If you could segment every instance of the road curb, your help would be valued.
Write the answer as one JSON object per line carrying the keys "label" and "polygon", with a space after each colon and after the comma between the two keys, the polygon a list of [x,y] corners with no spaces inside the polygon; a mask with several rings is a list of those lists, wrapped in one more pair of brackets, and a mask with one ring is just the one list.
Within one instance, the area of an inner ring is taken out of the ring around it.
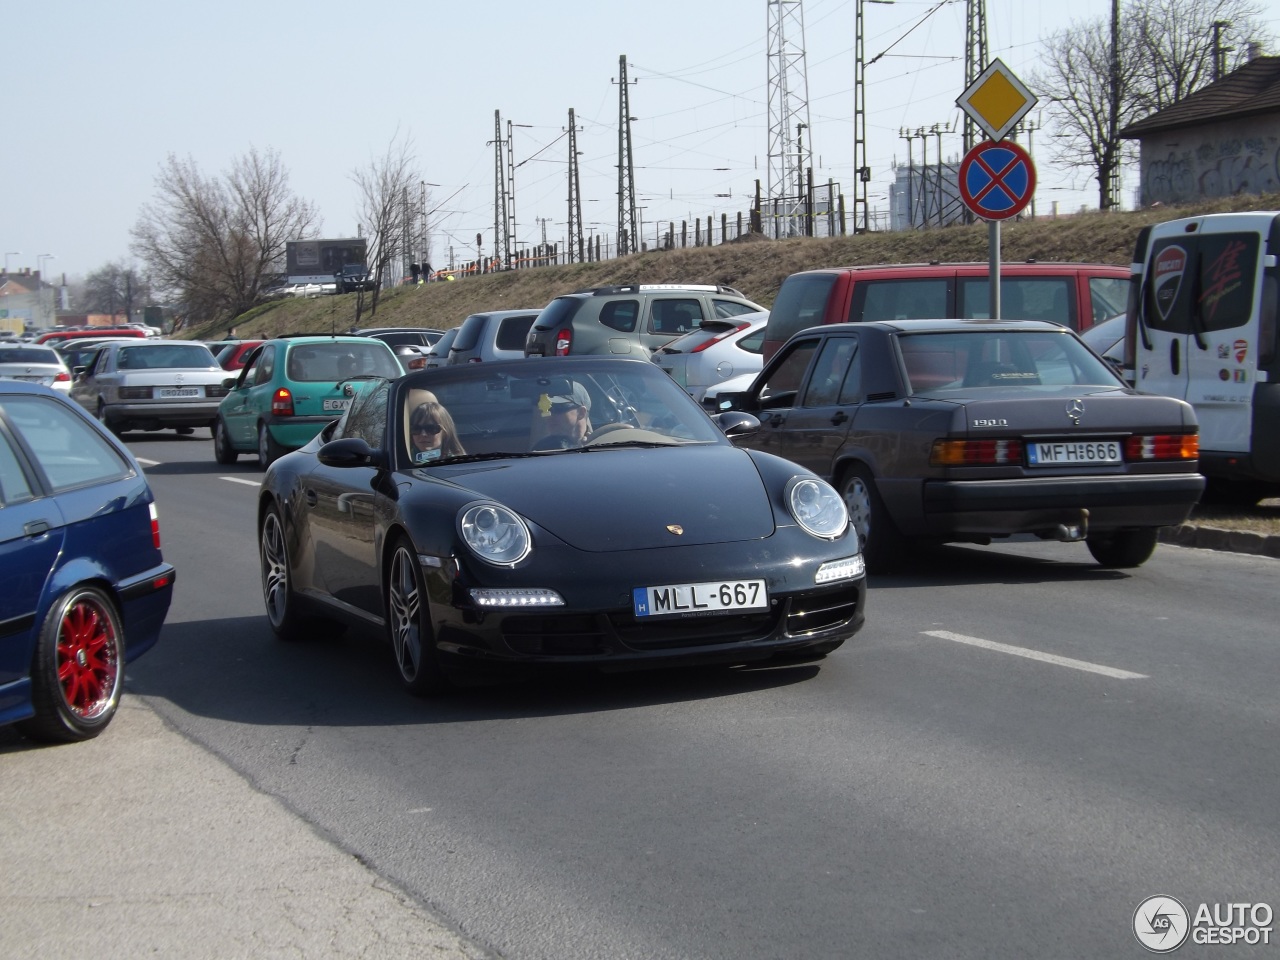
{"label": "road curb", "polygon": [[1241,531],[1187,523],[1176,526],[1160,528],[1159,541],[1176,545],[1263,556],[1280,559],[1280,536]]}

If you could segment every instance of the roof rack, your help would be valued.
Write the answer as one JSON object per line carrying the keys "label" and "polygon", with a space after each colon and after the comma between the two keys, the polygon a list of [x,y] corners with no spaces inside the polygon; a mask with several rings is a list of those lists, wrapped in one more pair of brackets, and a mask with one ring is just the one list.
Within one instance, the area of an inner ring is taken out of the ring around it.
{"label": "roof rack", "polygon": [[621,294],[666,291],[685,291],[710,292],[736,296],[744,296],[739,290],[726,285],[710,284],[676,283],[644,284],[631,283],[590,288],[575,292],[587,293],[597,296],[605,296]]}

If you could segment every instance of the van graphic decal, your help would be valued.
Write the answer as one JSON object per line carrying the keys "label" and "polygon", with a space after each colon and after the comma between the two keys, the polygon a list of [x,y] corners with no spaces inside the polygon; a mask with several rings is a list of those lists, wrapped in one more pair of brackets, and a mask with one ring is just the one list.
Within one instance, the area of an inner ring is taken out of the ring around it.
{"label": "van graphic decal", "polygon": [[1235,358],[1238,363],[1244,363],[1248,354],[1248,342],[1242,339],[1238,339],[1234,343]]}
{"label": "van graphic decal", "polygon": [[1186,268],[1188,257],[1187,251],[1180,245],[1173,244],[1162,249],[1153,260],[1153,270],[1154,274],[1153,289],[1155,303],[1162,320],[1168,321],[1177,297]]}

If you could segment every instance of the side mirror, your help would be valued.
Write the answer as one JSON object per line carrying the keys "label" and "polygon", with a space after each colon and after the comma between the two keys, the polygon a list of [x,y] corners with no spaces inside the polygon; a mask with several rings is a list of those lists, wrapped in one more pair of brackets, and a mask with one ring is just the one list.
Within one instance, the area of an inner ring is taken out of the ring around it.
{"label": "side mirror", "polygon": [[235,389],[240,379],[237,375],[233,377],[225,378],[222,382],[223,387],[229,390]]}
{"label": "side mirror", "polygon": [[756,433],[760,427],[760,420],[751,414],[734,410],[726,410],[713,418],[722,432],[730,439],[748,437]]}
{"label": "side mirror", "polygon": [[364,439],[359,437],[347,437],[325,443],[318,452],[318,459],[323,465],[338,468],[361,467],[383,467],[385,463],[385,456],[382,452],[372,449]]}

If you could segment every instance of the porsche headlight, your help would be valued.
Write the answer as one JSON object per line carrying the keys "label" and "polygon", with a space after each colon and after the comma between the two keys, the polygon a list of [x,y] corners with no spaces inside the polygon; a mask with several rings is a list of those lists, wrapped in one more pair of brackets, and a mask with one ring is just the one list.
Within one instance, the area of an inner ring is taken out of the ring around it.
{"label": "porsche headlight", "polygon": [[462,515],[459,522],[461,534],[465,543],[480,559],[495,565],[508,566],[516,564],[531,552],[531,536],[527,527],[521,518],[511,510],[497,503],[479,503],[468,507]]}
{"label": "porsche headlight", "polygon": [[841,497],[831,485],[815,477],[795,477],[787,484],[786,499],[789,511],[800,526],[813,536],[825,539],[836,539],[844,533],[848,524],[848,511]]}

